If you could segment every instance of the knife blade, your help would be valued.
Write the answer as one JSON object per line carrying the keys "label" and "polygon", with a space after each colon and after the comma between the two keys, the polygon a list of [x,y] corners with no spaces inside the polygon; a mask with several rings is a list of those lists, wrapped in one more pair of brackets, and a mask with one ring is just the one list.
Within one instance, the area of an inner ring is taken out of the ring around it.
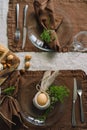
{"label": "knife blade", "polygon": [[76,125],[75,110],[75,105],[77,97],[77,82],[75,77],[74,79],[74,83],[73,94],[73,98],[72,111],[72,126],[75,127]]}
{"label": "knife blade", "polygon": [[23,31],[23,37],[22,50],[25,46],[26,41],[27,29],[27,25],[26,27],[27,23],[26,25],[27,14],[28,6],[27,4],[24,8],[24,17],[22,18],[24,18]]}

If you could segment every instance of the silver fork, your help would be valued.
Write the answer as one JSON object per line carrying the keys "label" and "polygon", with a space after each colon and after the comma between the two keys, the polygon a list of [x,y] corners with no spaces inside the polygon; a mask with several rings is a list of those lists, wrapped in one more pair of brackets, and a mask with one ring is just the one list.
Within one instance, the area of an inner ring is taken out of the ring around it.
{"label": "silver fork", "polygon": [[15,39],[17,42],[20,38],[20,33],[18,21],[20,20],[18,20],[19,18],[19,4],[17,4],[16,7],[16,30],[15,35]]}
{"label": "silver fork", "polygon": [[80,102],[80,110],[81,118],[81,122],[84,123],[84,114],[83,110],[82,97],[82,91],[81,82],[79,81],[77,81],[77,92],[79,96]]}

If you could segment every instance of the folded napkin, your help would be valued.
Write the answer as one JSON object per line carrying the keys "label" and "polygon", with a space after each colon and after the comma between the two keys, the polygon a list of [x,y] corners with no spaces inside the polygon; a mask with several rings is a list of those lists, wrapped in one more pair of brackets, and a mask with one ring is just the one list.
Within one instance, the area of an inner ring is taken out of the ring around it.
{"label": "folded napkin", "polygon": [[55,81],[56,77],[58,77],[59,73],[60,75],[59,71],[54,71],[52,74],[52,71],[46,71],[43,76],[42,80],[41,81],[40,91],[47,91],[50,86],[51,86],[54,81]]}
{"label": "folded napkin", "polygon": [[20,107],[18,102],[16,98],[17,97],[18,89],[19,76],[19,72],[13,72],[13,74],[8,78],[6,82],[2,84],[1,89],[2,87],[2,93],[4,89],[5,91],[5,87],[6,88],[10,86],[14,86],[15,88],[14,93],[13,91],[12,95],[7,95],[3,93],[1,94],[0,101],[0,116],[5,122],[9,128],[12,128],[12,125],[15,125],[16,127],[16,124],[13,120],[13,116],[19,117],[18,118],[20,122],[22,122],[20,112]]}
{"label": "folded napkin", "polygon": [[54,1],[52,0],[45,0],[44,2],[40,2],[40,0],[34,0],[34,3],[33,3],[36,15],[37,18],[40,24],[43,28],[43,29],[50,30],[51,34],[51,36],[55,38],[52,42],[49,43],[50,48],[57,50],[59,50],[61,47],[59,42],[58,37],[56,33],[56,31],[60,25],[63,19],[62,16],[57,19],[59,17],[56,18],[55,14],[54,5]]}

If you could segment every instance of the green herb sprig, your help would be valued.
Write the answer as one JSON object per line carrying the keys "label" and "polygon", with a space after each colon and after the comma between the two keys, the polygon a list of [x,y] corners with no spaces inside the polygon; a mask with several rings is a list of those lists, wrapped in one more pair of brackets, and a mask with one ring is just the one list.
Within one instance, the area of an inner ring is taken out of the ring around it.
{"label": "green herb sprig", "polygon": [[15,89],[15,87],[13,86],[11,86],[7,88],[2,91],[2,93],[10,96],[12,95]]}
{"label": "green herb sprig", "polygon": [[47,43],[50,43],[51,41],[51,35],[50,30],[46,30],[44,29],[40,36],[43,41]]}
{"label": "green herb sprig", "polygon": [[63,103],[65,98],[69,96],[69,89],[67,87],[63,86],[50,86],[48,92],[50,96],[51,100],[51,101],[53,104],[57,102],[58,101],[62,103]]}

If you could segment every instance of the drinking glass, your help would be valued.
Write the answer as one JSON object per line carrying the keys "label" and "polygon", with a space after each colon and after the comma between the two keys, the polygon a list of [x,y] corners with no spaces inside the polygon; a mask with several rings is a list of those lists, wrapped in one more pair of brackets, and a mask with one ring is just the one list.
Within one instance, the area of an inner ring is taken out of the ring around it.
{"label": "drinking glass", "polygon": [[76,34],[73,38],[73,41],[71,45],[72,51],[85,52],[87,51],[87,31],[80,31],[80,32]]}

